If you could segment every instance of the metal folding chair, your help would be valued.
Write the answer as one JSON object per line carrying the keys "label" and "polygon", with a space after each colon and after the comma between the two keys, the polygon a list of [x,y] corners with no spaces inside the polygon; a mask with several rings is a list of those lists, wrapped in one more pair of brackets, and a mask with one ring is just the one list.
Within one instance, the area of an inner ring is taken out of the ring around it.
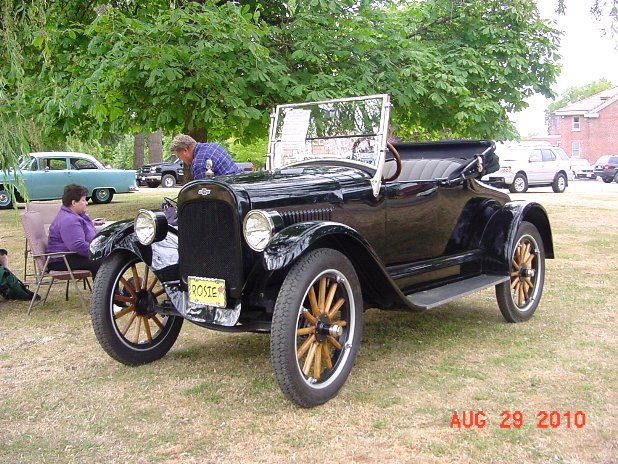
{"label": "metal folding chair", "polygon": [[[31,255],[34,261],[36,288],[28,309],[29,314],[36,300],[41,285],[48,285],[47,291],[41,302],[45,303],[52,285],[56,280],[61,281],[66,281],[66,286],[65,297],[68,301],[68,293],[69,283],[72,281],[84,308],[87,309],[87,301],[80,290],[78,283],[80,280],[91,289],[89,279],[93,276],[89,270],[72,270],[65,256],[72,254],[69,252],[47,253],[47,248],[48,238],[40,212],[28,211],[20,214],[21,223],[25,233]],[[59,257],[63,259],[67,270],[61,271],[49,270],[48,266],[51,259]],[[50,278],[50,282],[45,280]]]}

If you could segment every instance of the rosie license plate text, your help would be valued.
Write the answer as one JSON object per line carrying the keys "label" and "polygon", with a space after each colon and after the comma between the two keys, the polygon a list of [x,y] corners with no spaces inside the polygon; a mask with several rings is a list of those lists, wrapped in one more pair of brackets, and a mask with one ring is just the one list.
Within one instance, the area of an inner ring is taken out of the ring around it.
{"label": "rosie license plate text", "polygon": [[226,307],[226,301],[225,280],[219,279],[214,279],[189,276],[188,280],[189,290],[189,302],[201,305],[217,307]]}

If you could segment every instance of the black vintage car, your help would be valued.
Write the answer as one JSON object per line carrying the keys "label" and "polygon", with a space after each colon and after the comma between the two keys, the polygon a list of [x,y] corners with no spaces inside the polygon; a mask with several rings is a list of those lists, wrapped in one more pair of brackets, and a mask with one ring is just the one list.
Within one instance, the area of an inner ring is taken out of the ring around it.
{"label": "black vintage car", "polygon": [[91,257],[106,257],[94,283],[91,312],[95,333],[104,350],[117,361],[133,366],[162,358],[173,345],[185,319],[205,328],[231,332],[271,332],[271,359],[275,377],[285,396],[303,407],[313,407],[335,397],[352,369],[360,343],[364,309],[375,307],[387,310],[425,311],[484,288],[495,287],[498,306],[509,323],[529,320],[539,304],[544,284],[545,260],[554,256],[550,224],[545,210],[537,202],[511,201],[506,194],[477,182],[483,175],[498,170],[493,141],[450,141],[431,143],[387,143],[390,102],[385,94],[368,97],[279,106],[272,115],[267,170],[190,182],[181,189],[178,199],[178,227],[169,226],[161,212],[141,210],[134,221],[120,222],[102,231],[91,244]]}

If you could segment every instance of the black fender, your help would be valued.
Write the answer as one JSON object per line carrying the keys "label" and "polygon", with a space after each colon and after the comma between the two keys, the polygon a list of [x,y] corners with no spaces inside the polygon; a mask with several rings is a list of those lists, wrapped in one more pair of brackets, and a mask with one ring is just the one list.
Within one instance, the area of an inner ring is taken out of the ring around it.
{"label": "black fender", "polygon": [[276,234],[262,254],[262,266],[264,270],[269,272],[284,271],[294,264],[299,257],[309,250],[325,247],[339,250],[347,256],[353,264],[358,275],[366,307],[380,307],[386,309],[406,309],[420,312],[424,309],[412,304],[404,295],[390,276],[372,246],[354,229],[344,224],[333,222],[304,222],[289,226]]}
{"label": "black fender", "polygon": [[121,250],[127,251],[135,255],[151,268],[161,282],[179,281],[177,236],[178,232],[175,227],[168,225],[168,233],[162,241],[147,245],[140,244],[134,233],[134,220],[126,220],[116,222],[101,230],[95,237],[90,245],[90,259],[102,259]]}
{"label": "black fender", "polygon": [[513,201],[506,204],[492,216],[482,236],[481,245],[485,251],[485,255],[483,268],[486,273],[504,275],[510,272],[510,254],[515,246],[517,230],[523,221],[531,222],[538,230],[542,240],[545,252],[545,257],[550,259],[554,258],[554,249],[551,228],[546,210],[537,202]]}

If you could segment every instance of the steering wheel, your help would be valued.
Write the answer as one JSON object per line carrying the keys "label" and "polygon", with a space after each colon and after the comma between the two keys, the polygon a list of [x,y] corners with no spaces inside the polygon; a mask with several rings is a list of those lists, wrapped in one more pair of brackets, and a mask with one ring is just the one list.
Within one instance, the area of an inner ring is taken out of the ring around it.
{"label": "steering wheel", "polygon": [[395,173],[390,177],[385,179],[386,183],[394,180],[401,174],[402,168],[402,163],[401,158],[398,152],[393,145],[389,142],[387,142],[386,146],[392,154],[395,162],[397,164]]}

